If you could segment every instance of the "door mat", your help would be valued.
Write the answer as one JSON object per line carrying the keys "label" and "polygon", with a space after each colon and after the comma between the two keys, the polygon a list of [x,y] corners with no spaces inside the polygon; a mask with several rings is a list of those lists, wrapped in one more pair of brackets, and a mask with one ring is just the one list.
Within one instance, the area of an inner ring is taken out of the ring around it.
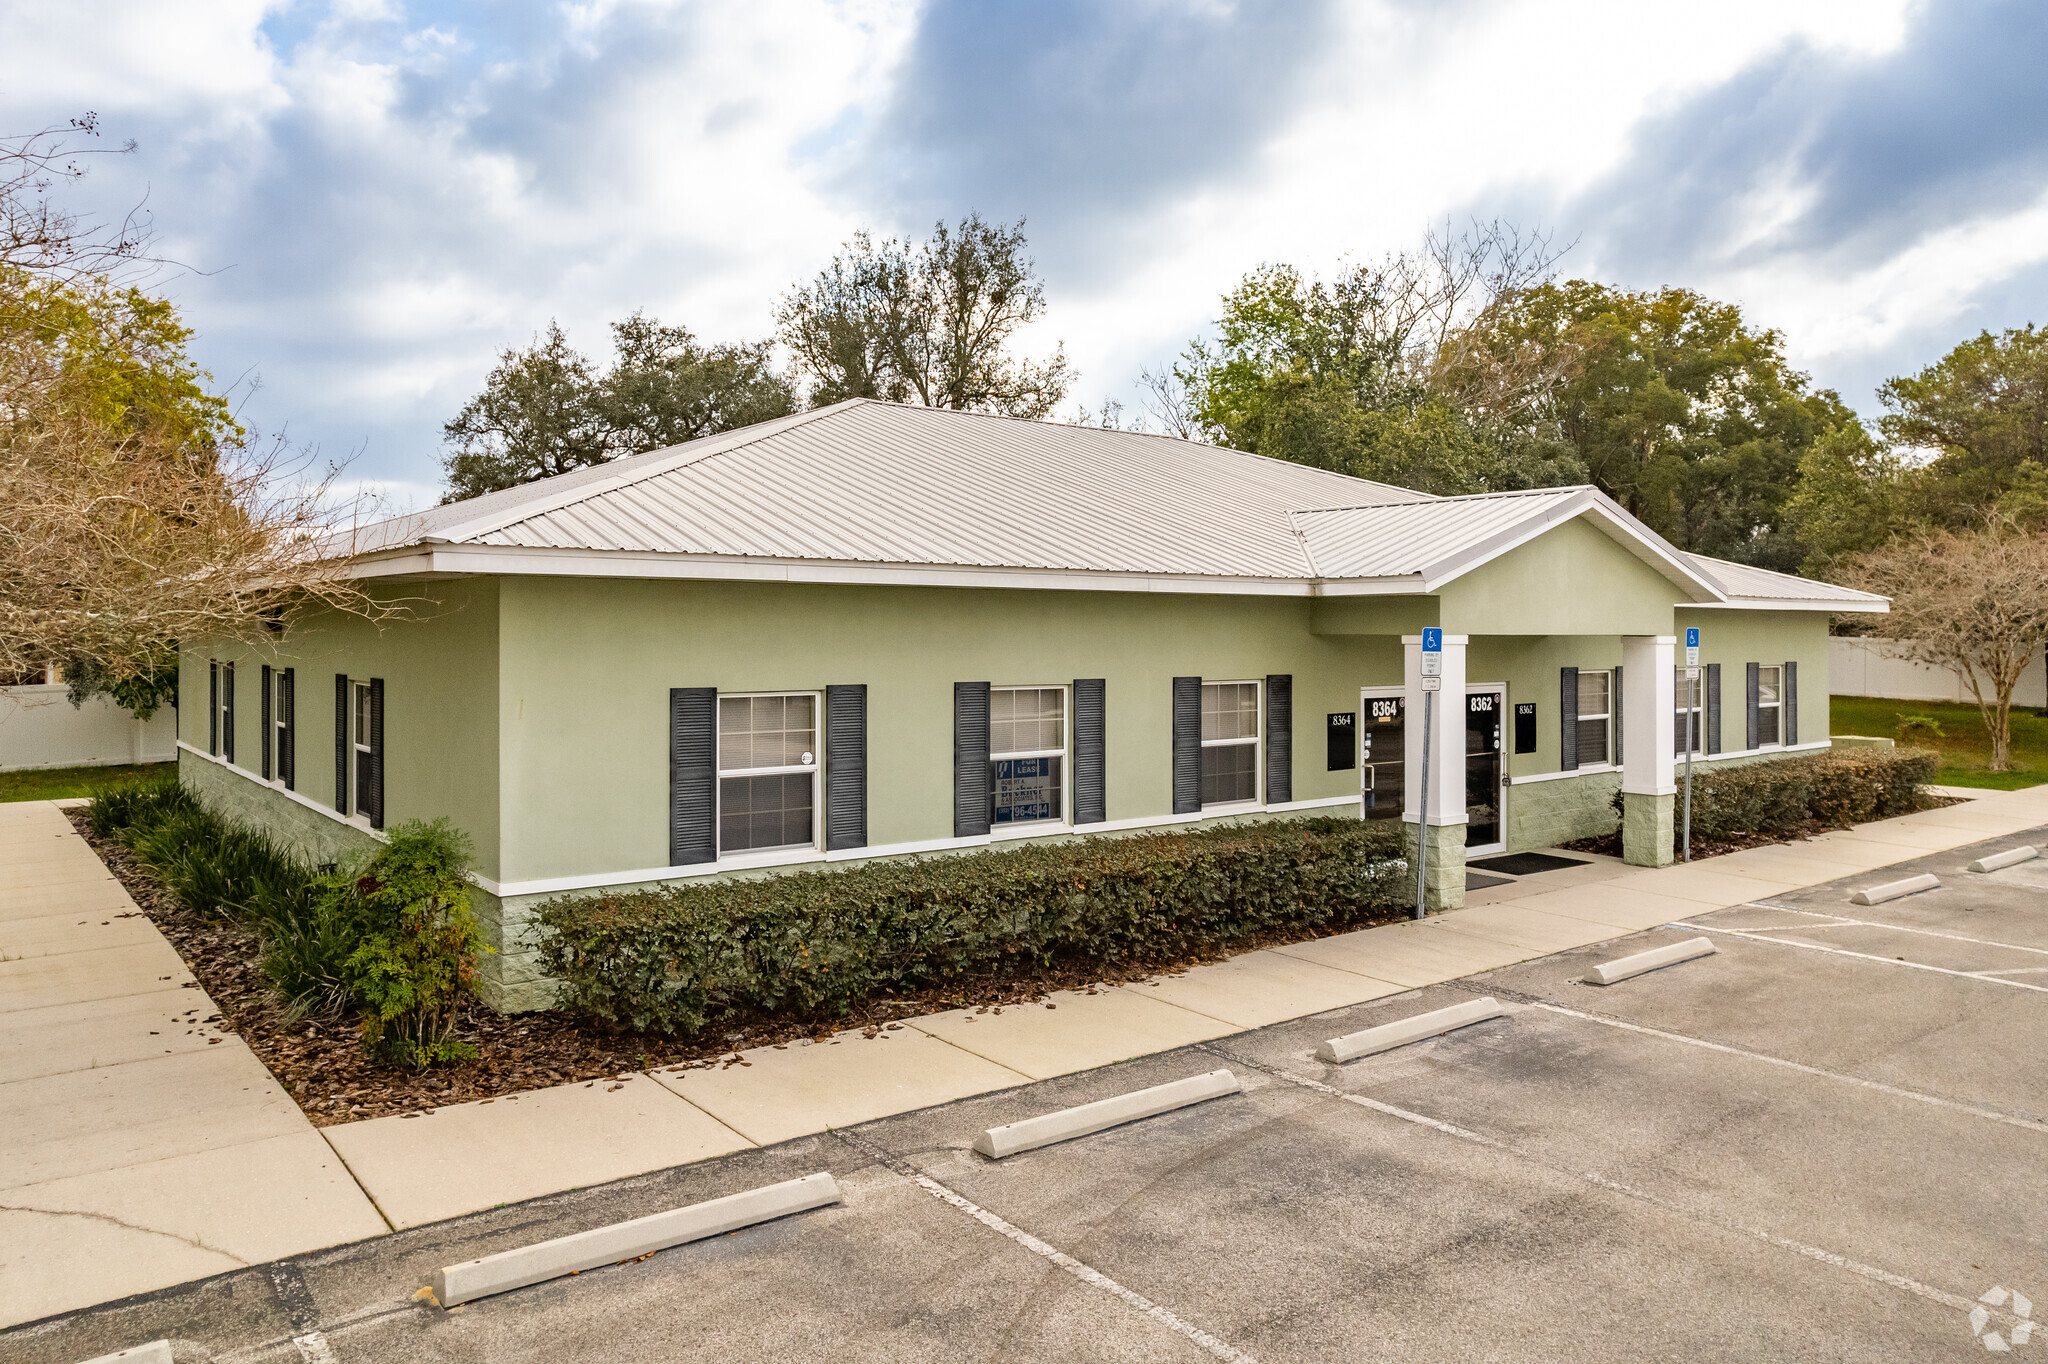
{"label": "door mat", "polygon": [[1514,876],[1529,875],[1587,864],[1586,860],[1569,858],[1538,852],[1521,852],[1468,862],[1467,866]]}

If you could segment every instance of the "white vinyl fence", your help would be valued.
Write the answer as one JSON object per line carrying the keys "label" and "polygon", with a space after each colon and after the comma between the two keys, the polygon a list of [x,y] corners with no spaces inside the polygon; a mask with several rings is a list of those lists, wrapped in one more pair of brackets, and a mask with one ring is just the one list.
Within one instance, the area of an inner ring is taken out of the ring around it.
{"label": "white vinyl fence", "polygon": [[175,759],[176,712],[166,704],[147,721],[139,720],[104,696],[94,697],[79,708],[72,708],[64,684],[0,685],[0,770],[95,766],[164,761]]}
{"label": "white vinyl fence", "polygon": [[[1830,639],[1830,679],[1832,692],[1837,695],[1970,703],[1973,699],[1960,679],[1947,669],[1931,667],[1895,656],[1894,646],[1881,640],[1837,637]],[[2037,657],[2023,674],[2013,696],[2014,704],[2036,708],[2048,706],[2048,688],[2044,688],[2043,660]]]}

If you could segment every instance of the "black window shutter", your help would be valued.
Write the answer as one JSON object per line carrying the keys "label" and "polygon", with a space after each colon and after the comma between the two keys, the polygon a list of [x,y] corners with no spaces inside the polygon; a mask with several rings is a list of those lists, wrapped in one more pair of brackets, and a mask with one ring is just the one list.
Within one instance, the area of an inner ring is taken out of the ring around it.
{"label": "black window shutter", "polygon": [[273,735],[272,697],[272,668],[266,664],[261,666],[260,679],[261,689],[260,708],[260,740],[259,744],[261,776],[266,780],[271,780],[273,769],[272,753]]}
{"label": "black window shutter", "polygon": [[1623,766],[1623,680],[1624,668],[1616,664],[1611,673],[1609,708],[1611,733],[1610,756],[1611,764],[1616,767]]}
{"label": "black window shutter", "polygon": [[954,837],[984,836],[990,832],[992,794],[990,780],[990,684],[986,682],[955,682],[954,687]]}
{"label": "black window shutter", "polygon": [[695,865],[717,860],[715,830],[716,790],[716,692],[714,688],[674,688],[670,690],[670,730],[669,753],[670,782],[669,865]]}
{"label": "black window shutter", "polygon": [[1705,736],[1703,752],[1707,754],[1719,754],[1722,750],[1722,719],[1721,664],[1715,663],[1705,666],[1704,728]]}
{"label": "black window shutter", "polygon": [[288,791],[295,789],[295,669],[284,668],[278,678],[278,732],[277,777]]}
{"label": "black window shutter", "polygon": [[1783,744],[1789,747],[1799,742],[1798,727],[1798,686],[1796,661],[1786,661],[1783,666],[1781,690],[1781,736]]}
{"label": "black window shutter", "polygon": [[1760,664],[1755,662],[1746,663],[1746,732],[1745,749],[1755,750],[1759,743]]}
{"label": "black window shutter", "polygon": [[1291,802],[1292,675],[1268,675],[1266,682],[1267,733],[1266,770],[1266,804]]}
{"label": "black window shutter", "polygon": [[218,662],[209,660],[209,701],[208,708],[209,722],[207,751],[209,755],[219,756],[219,694],[220,666]]}
{"label": "black window shutter", "polygon": [[1578,668],[1564,666],[1560,671],[1560,770],[1576,770],[1578,766],[1577,749],[1578,707]]}
{"label": "black window shutter", "polygon": [[1196,677],[1174,677],[1172,684],[1172,786],[1173,814],[1196,813],[1201,809],[1201,718],[1202,678]]}
{"label": "black window shutter", "polygon": [[222,664],[222,714],[221,755],[231,764],[235,762],[235,733],[236,729],[234,680],[235,672],[233,663]]}
{"label": "black window shutter", "polygon": [[828,850],[858,849],[867,846],[867,688],[865,684],[841,684],[826,687],[825,760],[825,799],[826,845]]}
{"label": "black window shutter", "polygon": [[383,828],[385,821],[385,748],[384,721],[384,681],[379,678],[371,678],[369,684],[369,709],[370,787],[368,803],[369,820],[373,828]]}
{"label": "black window shutter", "polygon": [[1106,679],[1073,680],[1074,769],[1073,774],[1073,820],[1076,825],[1106,822]]}
{"label": "black window shutter", "polygon": [[335,770],[334,807],[346,816],[350,813],[348,794],[351,761],[350,742],[350,684],[347,674],[335,674]]}

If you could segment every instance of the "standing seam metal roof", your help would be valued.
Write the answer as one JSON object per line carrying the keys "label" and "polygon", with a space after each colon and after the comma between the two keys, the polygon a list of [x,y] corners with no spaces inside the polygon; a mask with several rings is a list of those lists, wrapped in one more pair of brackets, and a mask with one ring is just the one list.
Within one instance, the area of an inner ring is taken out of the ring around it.
{"label": "standing seam metal roof", "polygon": [[1848,608],[1884,599],[1815,581],[1681,553],[1596,490],[1584,487],[1444,498],[1233,450],[1162,436],[854,400],[378,523],[352,538],[357,554],[427,544],[608,551],[832,563],[1328,581],[1452,576],[1557,520],[1588,514],[1639,557],[1700,600],[1840,601]]}

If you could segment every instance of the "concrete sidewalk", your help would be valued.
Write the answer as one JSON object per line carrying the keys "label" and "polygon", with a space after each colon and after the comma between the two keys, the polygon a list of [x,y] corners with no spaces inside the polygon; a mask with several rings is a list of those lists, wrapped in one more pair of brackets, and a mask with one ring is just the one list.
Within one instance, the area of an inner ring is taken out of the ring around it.
{"label": "concrete sidewalk", "polygon": [[[0,964],[0,1103],[19,1093],[52,1137],[30,1137],[20,1164],[63,1165],[67,1143],[81,1148],[63,1174],[21,1181],[14,1149],[0,1166],[1,1204],[69,1211],[75,1201],[100,1217],[73,1229],[49,1214],[1,1210],[0,1325],[382,1230],[410,1226],[880,1118],[1376,999],[2048,823],[2048,786],[1890,820],[1798,844],[1759,848],[1693,865],[1643,871],[1608,858],[1474,893],[1464,910],[1253,953],[1141,985],[1062,993],[1039,1005],[928,1015],[879,1032],[751,1050],[718,1069],[664,1070],[314,1130],[239,1041],[163,1024],[213,1013],[161,938],[113,915],[131,907],[101,866],[70,832],[53,807],[0,807],[0,952],[18,957],[36,942],[73,941],[63,978],[104,982],[67,997],[50,969]],[[15,847],[47,853],[54,881]],[[145,1068],[162,1063],[177,1071],[159,1081]],[[94,1062],[112,1082],[92,1089]],[[190,1102],[221,1121],[183,1113]]]}
{"label": "concrete sidewalk", "polygon": [[179,958],[52,802],[0,803],[0,1108],[7,1138],[0,1148],[0,1327],[384,1231],[388,1226],[324,1139],[242,1041],[207,1024],[218,1012]]}

